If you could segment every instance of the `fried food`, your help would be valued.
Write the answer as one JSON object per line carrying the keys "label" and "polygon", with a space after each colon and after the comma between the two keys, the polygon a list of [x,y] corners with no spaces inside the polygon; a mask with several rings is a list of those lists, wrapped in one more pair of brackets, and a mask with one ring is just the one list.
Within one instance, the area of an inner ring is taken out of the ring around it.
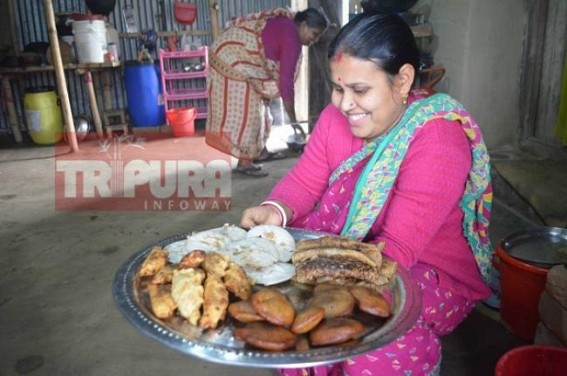
{"label": "fried food", "polygon": [[381,267],[380,272],[381,277],[385,277],[388,281],[392,279],[394,276],[397,270],[397,263],[393,261],[389,260],[384,260]]}
{"label": "fried food", "polygon": [[202,284],[205,277],[205,273],[203,270],[190,268],[190,269],[175,270],[173,275],[172,284],[172,296],[178,307],[178,311],[180,315],[188,320],[190,324],[196,326],[201,315],[200,309],[204,301],[203,297],[204,293],[204,289]]}
{"label": "fried food", "polygon": [[256,311],[269,322],[274,324],[288,327],[292,325],[295,317],[295,309],[292,303],[284,294],[277,290],[272,288],[265,288],[256,292],[252,295],[251,302]]}
{"label": "fried food", "polygon": [[378,292],[374,290],[367,287],[361,286],[353,286],[349,288],[351,293],[357,301],[357,305],[360,310],[379,317],[389,317],[391,313],[391,306],[383,296]]}
{"label": "fried food", "polygon": [[323,319],[325,315],[325,311],[322,307],[316,306],[311,306],[298,313],[295,318],[292,326],[291,331],[297,334],[302,334],[308,332],[318,325]]}
{"label": "fried food", "polygon": [[215,252],[207,253],[205,258],[200,266],[208,275],[214,275],[221,279],[222,279],[228,266],[230,259],[228,256]]}
{"label": "fried food", "polygon": [[167,284],[171,283],[173,276],[173,271],[176,269],[174,265],[168,264],[159,269],[159,270],[152,278],[151,283],[154,284]]}
{"label": "fried food", "polygon": [[252,304],[249,300],[242,300],[229,304],[228,309],[229,314],[237,320],[244,323],[247,323],[259,321],[264,321],[264,319],[255,309]]}
{"label": "fried food", "polygon": [[223,279],[225,285],[229,292],[233,293],[234,295],[243,300],[246,300],[250,298],[252,291],[252,285],[249,279],[243,269],[238,265],[236,263],[230,262]]}
{"label": "fried food", "polygon": [[158,271],[168,263],[168,256],[167,252],[162,247],[154,246],[147,257],[142,264],[138,273],[140,277],[147,277],[155,275]]}
{"label": "fried food", "polygon": [[330,289],[326,289],[322,291],[316,292],[307,304],[307,307],[320,307],[324,309],[325,313],[325,318],[331,318],[351,315],[355,306],[355,300],[351,293],[344,287],[335,286],[336,288],[332,290]]}
{"label": "fried food", "polygon": [[350,318],[338,317],[325,320],[313,330],[309,334],[310,343],[315,346],[322,346],[343,343],[353,339],[364,332],[364,326],[359,322]]}
{"label": "fried food", "polygon": [[204,297],[203,314],[199,322],[199,327],[206,329],[217,328],[219,321],[224,320],[227,311],[229,300],[228,291],[220,278],[213,274],[207,274],[204,285]]}
{"label": "fried food", "polygon": [[148,287],[148,293],[150,301],[151,308],[156,317],[161,319],[165,319],[173,316],[177,305],[173,299],[171,293],[171,288],[164,286],[159,286],[151,283]]}
{"label": "fried food", "polygon": [[187,254],[180,260],[179,265],[180,268],[195,268],[199,267],[204,260],[205,260],[206,254],[203,250],[193,250]]}
{"label": "fried food", "polygon": [[329,283],[341,285],[351,285],[363,281],[375,283],[380,279],[379,266],[370,258],[363,253],[359,251],[349,249],[333,248],[322,248],[320,249],[309,249],[295,252],[292,258],[292,261],[296,269],[296,273],[293,278],[296,282],[313,285],[323,283]]}
{"label": "fried food", "polygon": [[381,252],[385,244],[377,244],[361,242],[352,239],[335,236],[325,236],[312,239],[304,239],[298,242],[296,246],[296,252],[297,252],[309,249],[332,248],[336,248],[369,252],[376,249]]}
{"label": "fried food", "polygon": [[234,333],[235,337],[255,347],[266,350],[273,351],[282,351],[294,347],[297,340],[297,336],[289,330],[283,327],[264,322],[255,322],[248,324],[242,328],[235,328]]}

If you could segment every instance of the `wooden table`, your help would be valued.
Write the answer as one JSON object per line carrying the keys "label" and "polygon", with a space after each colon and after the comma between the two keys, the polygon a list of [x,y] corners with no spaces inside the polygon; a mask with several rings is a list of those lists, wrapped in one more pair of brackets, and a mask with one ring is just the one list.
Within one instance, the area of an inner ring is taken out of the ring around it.
{"label": "wooden table", "polygon": [[[18,122],[13,93],[11,89],[11,80],[20,76],[44,72],[55,72],[54,66],[29,66],[31,67],[13,68],[0,68],[0,77],[2,84],[2,95],[5,99],[9,118],[9,122],[16,142],[21,143],[23,139]],[[64,64],[64,70],[74,70],[79,74],[83,75],[89,98],[89,102],[97,135],[100,138],[104,137],[104,133],[99,108],[97,101],[91,71],[99,71],[109,69],[114,69],[120,67],[120,62],[106,62],[104,63],[94,63]]]}

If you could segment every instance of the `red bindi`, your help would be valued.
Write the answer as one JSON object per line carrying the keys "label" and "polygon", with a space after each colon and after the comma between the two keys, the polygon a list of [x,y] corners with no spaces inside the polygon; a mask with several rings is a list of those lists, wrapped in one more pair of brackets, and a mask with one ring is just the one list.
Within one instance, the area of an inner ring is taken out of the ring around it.
{"label": "red bindi", "polygon": [[340,77],[338,77],[338,82],[341,82],[342,80],[342,78]]}

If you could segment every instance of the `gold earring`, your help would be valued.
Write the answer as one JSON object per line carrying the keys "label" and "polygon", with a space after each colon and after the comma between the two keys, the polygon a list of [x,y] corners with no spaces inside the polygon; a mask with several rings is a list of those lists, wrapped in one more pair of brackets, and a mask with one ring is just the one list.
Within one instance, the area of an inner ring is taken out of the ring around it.
{"label": "gold earring", "polygon": [[403,94],[401,100],[402,98],[402,102],[405,106],[407,104],[408,100],[408,94]]}

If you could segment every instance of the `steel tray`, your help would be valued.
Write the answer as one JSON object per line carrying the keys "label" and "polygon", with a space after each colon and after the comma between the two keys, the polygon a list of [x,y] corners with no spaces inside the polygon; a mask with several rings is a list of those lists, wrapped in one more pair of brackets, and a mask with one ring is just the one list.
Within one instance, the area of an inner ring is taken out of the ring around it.
{"label": "steel tray", "polygon": [[[337,362],[358,355],[364,354],[389,343],[411,328],[418,317],[421,307],[421,297],[419,289],[413,282],[405,269],[399,268],[388,289],[392,296],[392,315],[386,320],[358,312],[355,317],[368,328],[364,335],[358,340],[344,345],[330,346],[301,351],[270,352],[251,348],[233,337],[232,329],[239,324],[227,318],[222,326],[214,330],[201,331],[179,318],[165,322],[155,317],[150,310],[146,293],[139,288],[136,273],[154,245],[165,246],[171,243],[185,239],[187,235],[178,235],[157,242],[141,250],[133,255],[120,267],[115,276],[113,284],[113,295],[120,311],[133,326],[144,334],[163,344],[183,353],[212,362],[230,365],[269,368],[285,368],[306,367]],[[296,303],[298,299],[305,299],[305,286],[288,281],[276,286]],[[327,234],[307,230],[287,228],[296,240],[320,237]]]}

